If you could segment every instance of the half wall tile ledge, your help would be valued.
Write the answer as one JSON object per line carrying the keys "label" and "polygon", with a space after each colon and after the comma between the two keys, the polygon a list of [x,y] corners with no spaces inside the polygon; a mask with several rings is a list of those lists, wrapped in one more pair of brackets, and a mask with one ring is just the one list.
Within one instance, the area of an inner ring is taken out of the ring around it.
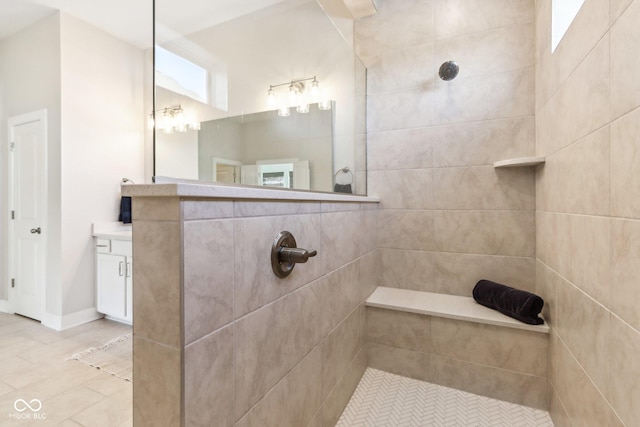
{"label": "half wall tile ledge", "polygon": [[507,168],[520,167],[537,166],[545,163],[545,156],[538,156],[536,157],[525,157],[509,159],[498,161],[494,163],[494,168]]}
{"label": "half wall tile ledge", "polygon": [[122,188],[122,195],[134,197],[186,197],[220,199],[276,200],[305,201],[346,202],[379,203],[380,198],[356,195],[348,195],[341,193],[330,193],[282,189],[252,187],[246,186],[223,185],[210,183],[204,183],[196,181],[190,182],[162,182],[158,184],[157,180],[155,184],[133,185],[128,185]]}

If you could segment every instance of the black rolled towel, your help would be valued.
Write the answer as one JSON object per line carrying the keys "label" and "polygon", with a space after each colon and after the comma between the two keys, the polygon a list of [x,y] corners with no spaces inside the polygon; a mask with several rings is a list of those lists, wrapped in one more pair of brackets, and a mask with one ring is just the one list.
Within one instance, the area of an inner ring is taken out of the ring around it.
{"label": "black rolled towel", "polygon": [[347,193],[351,194],[352,193],[352,189],[351,184],[340,184],[336,183],[334,186],[334,192]]}
{"label": "black rolled towel", "polygon": [[126,224],[132,223],[132,212],[131,203],[132,205],[131,197],[123,196],[121,199],[120,208],[119,221],[120,221]]}
{"label": "black rolled towel", "polygon": [[543,324],[544,320],[537,315],[542,311],[544,303],[543,299],[539,296],[531,293],[487,280],[480,280],[475,286],[473,290],[473,297],[479,304],[496,310],[506,315],[528,324],[536,325]]}

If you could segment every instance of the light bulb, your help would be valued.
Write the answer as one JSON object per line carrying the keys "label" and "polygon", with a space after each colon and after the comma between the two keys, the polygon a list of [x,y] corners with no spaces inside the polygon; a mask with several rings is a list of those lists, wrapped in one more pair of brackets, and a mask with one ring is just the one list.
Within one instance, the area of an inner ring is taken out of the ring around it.
{"label": "light bulb", "polygon": [[268,92],[267,100],[269,108],[271,109],[275,109],[276,107],[276,102],[275,95],[273,89],[270,88]]}
{"label": "light bulb", "polygon": [[296,110],[299,114],[300,113],[304,114],[309,112],[309,104],[301,104],[297,106]]}
{"label": "light bulb", "polygon": [[290,85],[289,92],[289,96],[291,106],[296,104],[297,96],[297,90],[293,83]]}
{"label": "light bulb", "polygon": [[278,116],[283,117],[291,116],[290,115],[290,108],[287,106],[285,106],[278,109]]}
{"label": "light bulb", "polygon": [[182,109],[180,108],[179,108],[176,113],[174,117],[174,125],[177,131],[180,132],[186,132],[186,126],[184,114]]}
{"label": "light bulb", "polygon": [[321,110],[330,110],[332,107],[332,101],[330,100],[323,100],[318,103],[318,109]]}
{"label": "light bulb", "polygon": [[310,95],[313,102],[317,102],[319,97],[319,83],[314,77],[310,91]]}

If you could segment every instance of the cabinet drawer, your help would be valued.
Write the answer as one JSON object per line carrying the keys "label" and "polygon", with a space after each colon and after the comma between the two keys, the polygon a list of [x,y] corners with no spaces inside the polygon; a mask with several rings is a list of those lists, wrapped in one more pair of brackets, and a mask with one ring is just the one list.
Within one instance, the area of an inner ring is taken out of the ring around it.
{"label": "cabinet drawer", "polygon": [[116,240],[111,239],[111,253],[118,254],[128,256],[132,255],[132,241]]}
{"label": "cabinet drawer", "polygon": [[111,251],[111,240],[107,239],[97,238],[96,241],[96,251],[99,253],[110,253]]}

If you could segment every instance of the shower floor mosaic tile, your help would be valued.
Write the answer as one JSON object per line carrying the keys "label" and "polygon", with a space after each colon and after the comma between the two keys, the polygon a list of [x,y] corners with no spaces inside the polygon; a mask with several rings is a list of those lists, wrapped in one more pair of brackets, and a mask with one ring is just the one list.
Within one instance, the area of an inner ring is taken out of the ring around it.
{"label": "shower floor mosaic tile", "polygon": [[548,412],[477,395],[462,391],[400,376],[370,368],[368,368],[335,427],[492,427],[496,426],[513,427],[554,427]]}

